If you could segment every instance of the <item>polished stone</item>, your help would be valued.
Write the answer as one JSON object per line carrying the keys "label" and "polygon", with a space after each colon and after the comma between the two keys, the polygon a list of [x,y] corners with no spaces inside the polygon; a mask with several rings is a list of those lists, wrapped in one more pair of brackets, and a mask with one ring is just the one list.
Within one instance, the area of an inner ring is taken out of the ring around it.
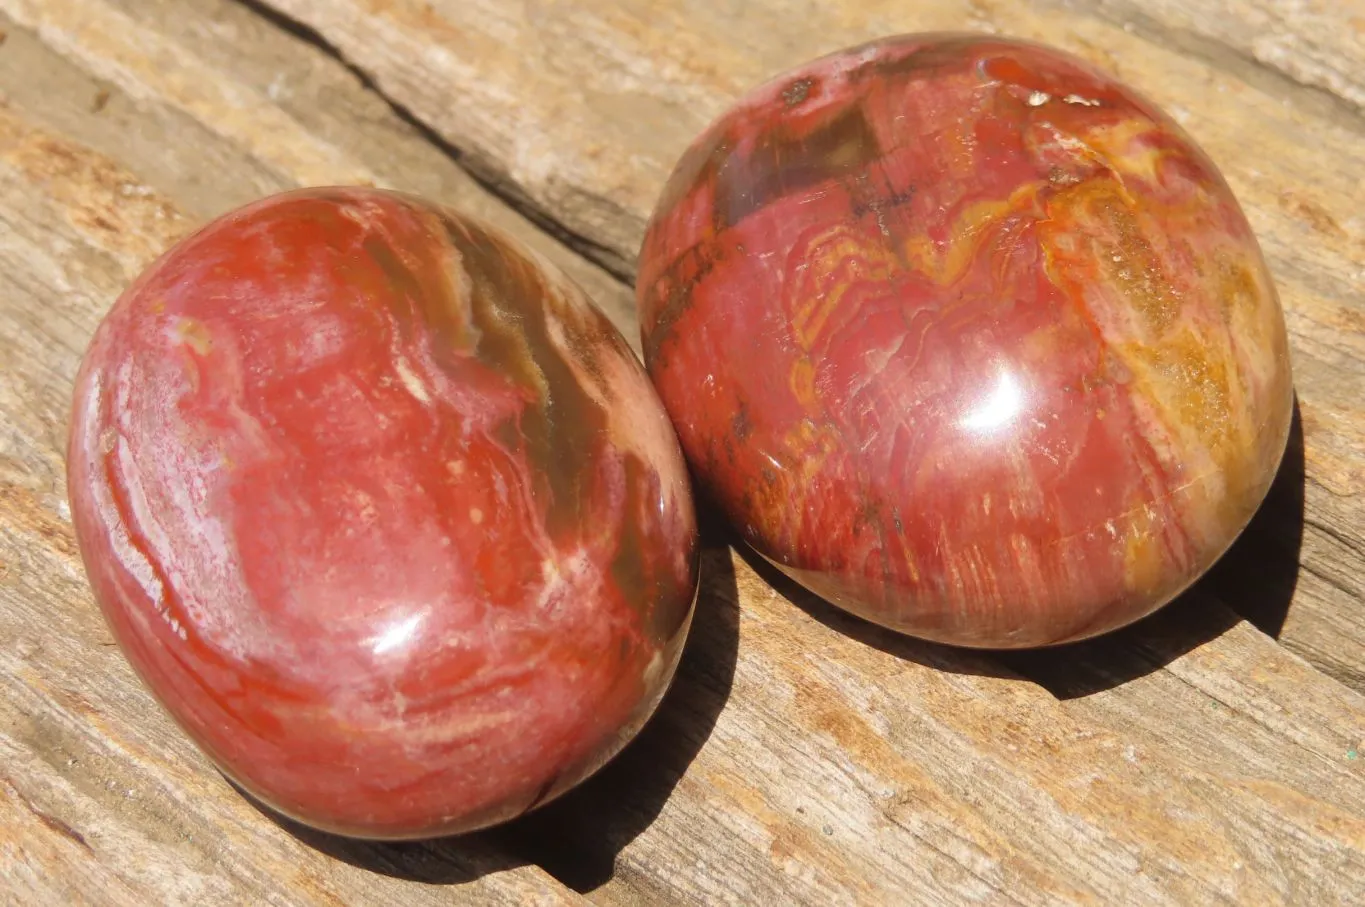
{"label": "polished stone", "polygon": [[218,220],[155,263],[119,300],[95,336],[78,378],[69,452],[69,490],[80,547],[96,596],[126,656],[172,715],[223,771],[268,805],[311,826],[364,838],[409,838],[462,831],[509,819],[564,792],[616,753],[646,721],[672,677],[690,620],[696,589],[697,540],[687,472],[674,434],[648,378],[619,334],[560,272],[496,230],[403,196],[370,190],[312,190],[276,196]]}
{"label": "polished stone", "polygon": [[1174,121],[1129,89],[1077,59],[1037,45],[986,38],[932,34],[889,39],[824,58],[755,90],[712,125],[678,164],[652,220],[641,252],[638,297],[647,364],[698,478],[754,548],[807,587],[859,615],[916,636],[969,646],[1022,647],[1079,639],[1119,627],[1156,609],[1190,584],[1231,544],[1263,498],[1287,442],[1292,395],[1285,330],[1276,292],[1246,218],[1216,167]]}

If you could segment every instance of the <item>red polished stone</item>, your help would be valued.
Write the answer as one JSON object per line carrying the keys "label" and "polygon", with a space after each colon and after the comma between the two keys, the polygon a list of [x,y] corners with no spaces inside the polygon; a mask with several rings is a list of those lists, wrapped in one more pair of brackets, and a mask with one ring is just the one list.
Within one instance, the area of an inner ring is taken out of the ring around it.
{"label": "red polished stone", "polygon": [[1123,625],[1154,610],[1190,584],[1229,546],[1264,496],[1287,441],[1292,395],[1285,331],[1276,293],[1244,215],[1215,167],[1173,121],[1124,86],[1068,55],[1026,43],[951,34],[894,38],[824,58],[754,91],[708,129],[679,164],[654,215],[641,253],[638,295],[647,364],[698,478],[757,550],[811,590],[864,617],[917,636],[976,647],[1034,646],[1083,638]]}
{"label": "red polished stone", "polygon": [[257,203],[213,223],[157,261],[120,299],[97,333],[78,378],[68,462],[72,516],[95,595],[128,659],[169,711],[224,772],[272,807],[315,827],[360,837],[405,838],[463,831],[510,818],[565,791],[619,751],[651,713],[673,675],[692,613],[697,559],[695,520],[681,450],[647,377],[618,333],[561,273],[504,235],[414,199],[380,191],[335,189],[290,193]]}

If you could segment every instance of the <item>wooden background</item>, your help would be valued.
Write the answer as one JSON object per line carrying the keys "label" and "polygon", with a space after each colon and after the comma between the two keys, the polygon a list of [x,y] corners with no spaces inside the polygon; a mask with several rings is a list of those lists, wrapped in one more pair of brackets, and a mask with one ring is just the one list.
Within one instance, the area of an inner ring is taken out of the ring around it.
{"label": "wooden background", "polygon": [[[1340,904],[1365,902],[1365,141],[1365,4],[1358,0],[918,0],[0,0],[0,903],[41,905],[569,903],[636,904]],[[729,548],[722,528],[711,527],[698,620],[673,692],[639,741],[580,792],[511,826],[463,839],[400,845],[363,845],[284,826],[260,812],[216,775],[132,677],[96,613],[80,569],[65,501],[62,459],[71,377],[99,317],[148,259],[203,220],[268,192],[305,184],[370,183],[424,193],[507,227],[568,269],[635,342],[630,285],[634,255],[654,196],[685,143],[744,88],[817,54],[884,33],[947,28],[1005,32],[1055,43],[1103,66],[1152,96],[1186,125],[1224,169],[1261,239],[1286,306],[1299,399],[1295,438],[1269,504],[1208,580],[1156,617],[1107,639],[1061,650],[994,658],[907,641],[840,616]]]}

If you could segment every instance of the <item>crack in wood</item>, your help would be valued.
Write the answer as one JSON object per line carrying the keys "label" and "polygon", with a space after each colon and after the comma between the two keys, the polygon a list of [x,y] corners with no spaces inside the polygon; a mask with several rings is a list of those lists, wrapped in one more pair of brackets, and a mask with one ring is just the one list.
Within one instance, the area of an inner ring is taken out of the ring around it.
{"label": "crack in wood", "polygon": [[12,793],[16,801],[34,816],[42,824],[50,830],[78,845],[93,857],[95,854],[93,849],[81,833],[62,820],[39,808],[20,791],[8,777],[0,775],[0,783]]}
{"label": "crack in wood", "polygon": [[1357,591],[1349,587],[1344,580],[1337,578],[1317,567],[1309,561],[1305,560],[1301,564],[1301,569],[1305,572],[1321,581],[1330,587],[1349,596],[1357,596]]}
{"label": "crack in wood", "polygon": [[[1325,675],[1348,687],[1358,690],[1365,689],[1365,673],[1335,659],[1333,655],[1318,649],[1310,649],[1303,647],[1306,651],[1311,651],[1316,657],[1310,660],[1313,665]],[[1299,649],[1293,646],[1286,646],[1290,651],[1302,658],[1309,660]]]}
{"label": "crack in wood", "polygon": [[546,234],[581,257],[597,266],[626,287],[634,287],[634,269],[617,251],[570,227],[548,210],[534,202],[520,187],[497,175],[474,155],[468,154],[386,91],[372,74],[347,57],[341,49],[313,27],[270,6],[263,0],[230,0],[237,5],[335,60],[356,78],[364,89],[377,97],[403,122],[491,195],[525,218]]}
{"label": "crack in wood", "polygon": [[1339,529],[1324,520],[1310,516],[1305,516],[1305,526],[1313,529],[1335,541],[1349,551],[1365,560],[1365,546]]}

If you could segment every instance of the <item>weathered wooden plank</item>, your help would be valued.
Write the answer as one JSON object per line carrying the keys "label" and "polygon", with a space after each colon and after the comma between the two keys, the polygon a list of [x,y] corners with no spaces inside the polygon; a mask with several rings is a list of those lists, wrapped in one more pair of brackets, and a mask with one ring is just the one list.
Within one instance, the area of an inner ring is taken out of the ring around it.
{"label": "weathered wooden plank", "polygon": [[[1344,681],[1358,683],[1361,543],[1361,282],[1357,131],[1344,100],[1285,107],[1303,91],[1336,91],[1325,76],[1252,85],[1203,56],[1156,48],[1156,25],[1124,31],[1124,7],[876,2],[837,5],[499,2],[353,4],[281,0],[374,74],[379,87],[441,130],[453,147],[437,148],[336,61],[247,8],[209,0],[0,0],[0,317],[0,640],[0,806],[2,890],[26,902],[336,903],[539,902],[571,897],[533,863],[603,903],[1355,903],[1365,891],[1365,700],[1237,619],[1220,597],[1254,613],[1268,584],[1284,599],[1259,618]],[[96,617],[78,567],[63,499],[61,452],[70,375],[99,314],[151,254],[204,218],[260,193],[304,182],[372,182],[425,192],[501,222],[563,262],[623,326],[630,323],[629,291],[483,192],[461,168],[505,181],[499,190],[534,205],[579,248],[625,274],[654,190],[687,137],[746,84],[811,54],[878,32],[965,25],[1000,27],[1065,44],[1101,60],[1172,105],[1231,172],[1284,283],[1302,391],[1305,487],[1292,461],[1270,513],[1212,581],[1154,620],[1083,647],[997,659],[905,641],[846,618],[720,546],[708,551],[701,609],[676,688],[640,741],[582,790],[503,831],[425,846],[375,847],[282,832],[218,780],[134,681]],[[1256,159],[1246,153],[1248,129],[1270,130]],[[451,892],[401,880],[475,881]]]}

